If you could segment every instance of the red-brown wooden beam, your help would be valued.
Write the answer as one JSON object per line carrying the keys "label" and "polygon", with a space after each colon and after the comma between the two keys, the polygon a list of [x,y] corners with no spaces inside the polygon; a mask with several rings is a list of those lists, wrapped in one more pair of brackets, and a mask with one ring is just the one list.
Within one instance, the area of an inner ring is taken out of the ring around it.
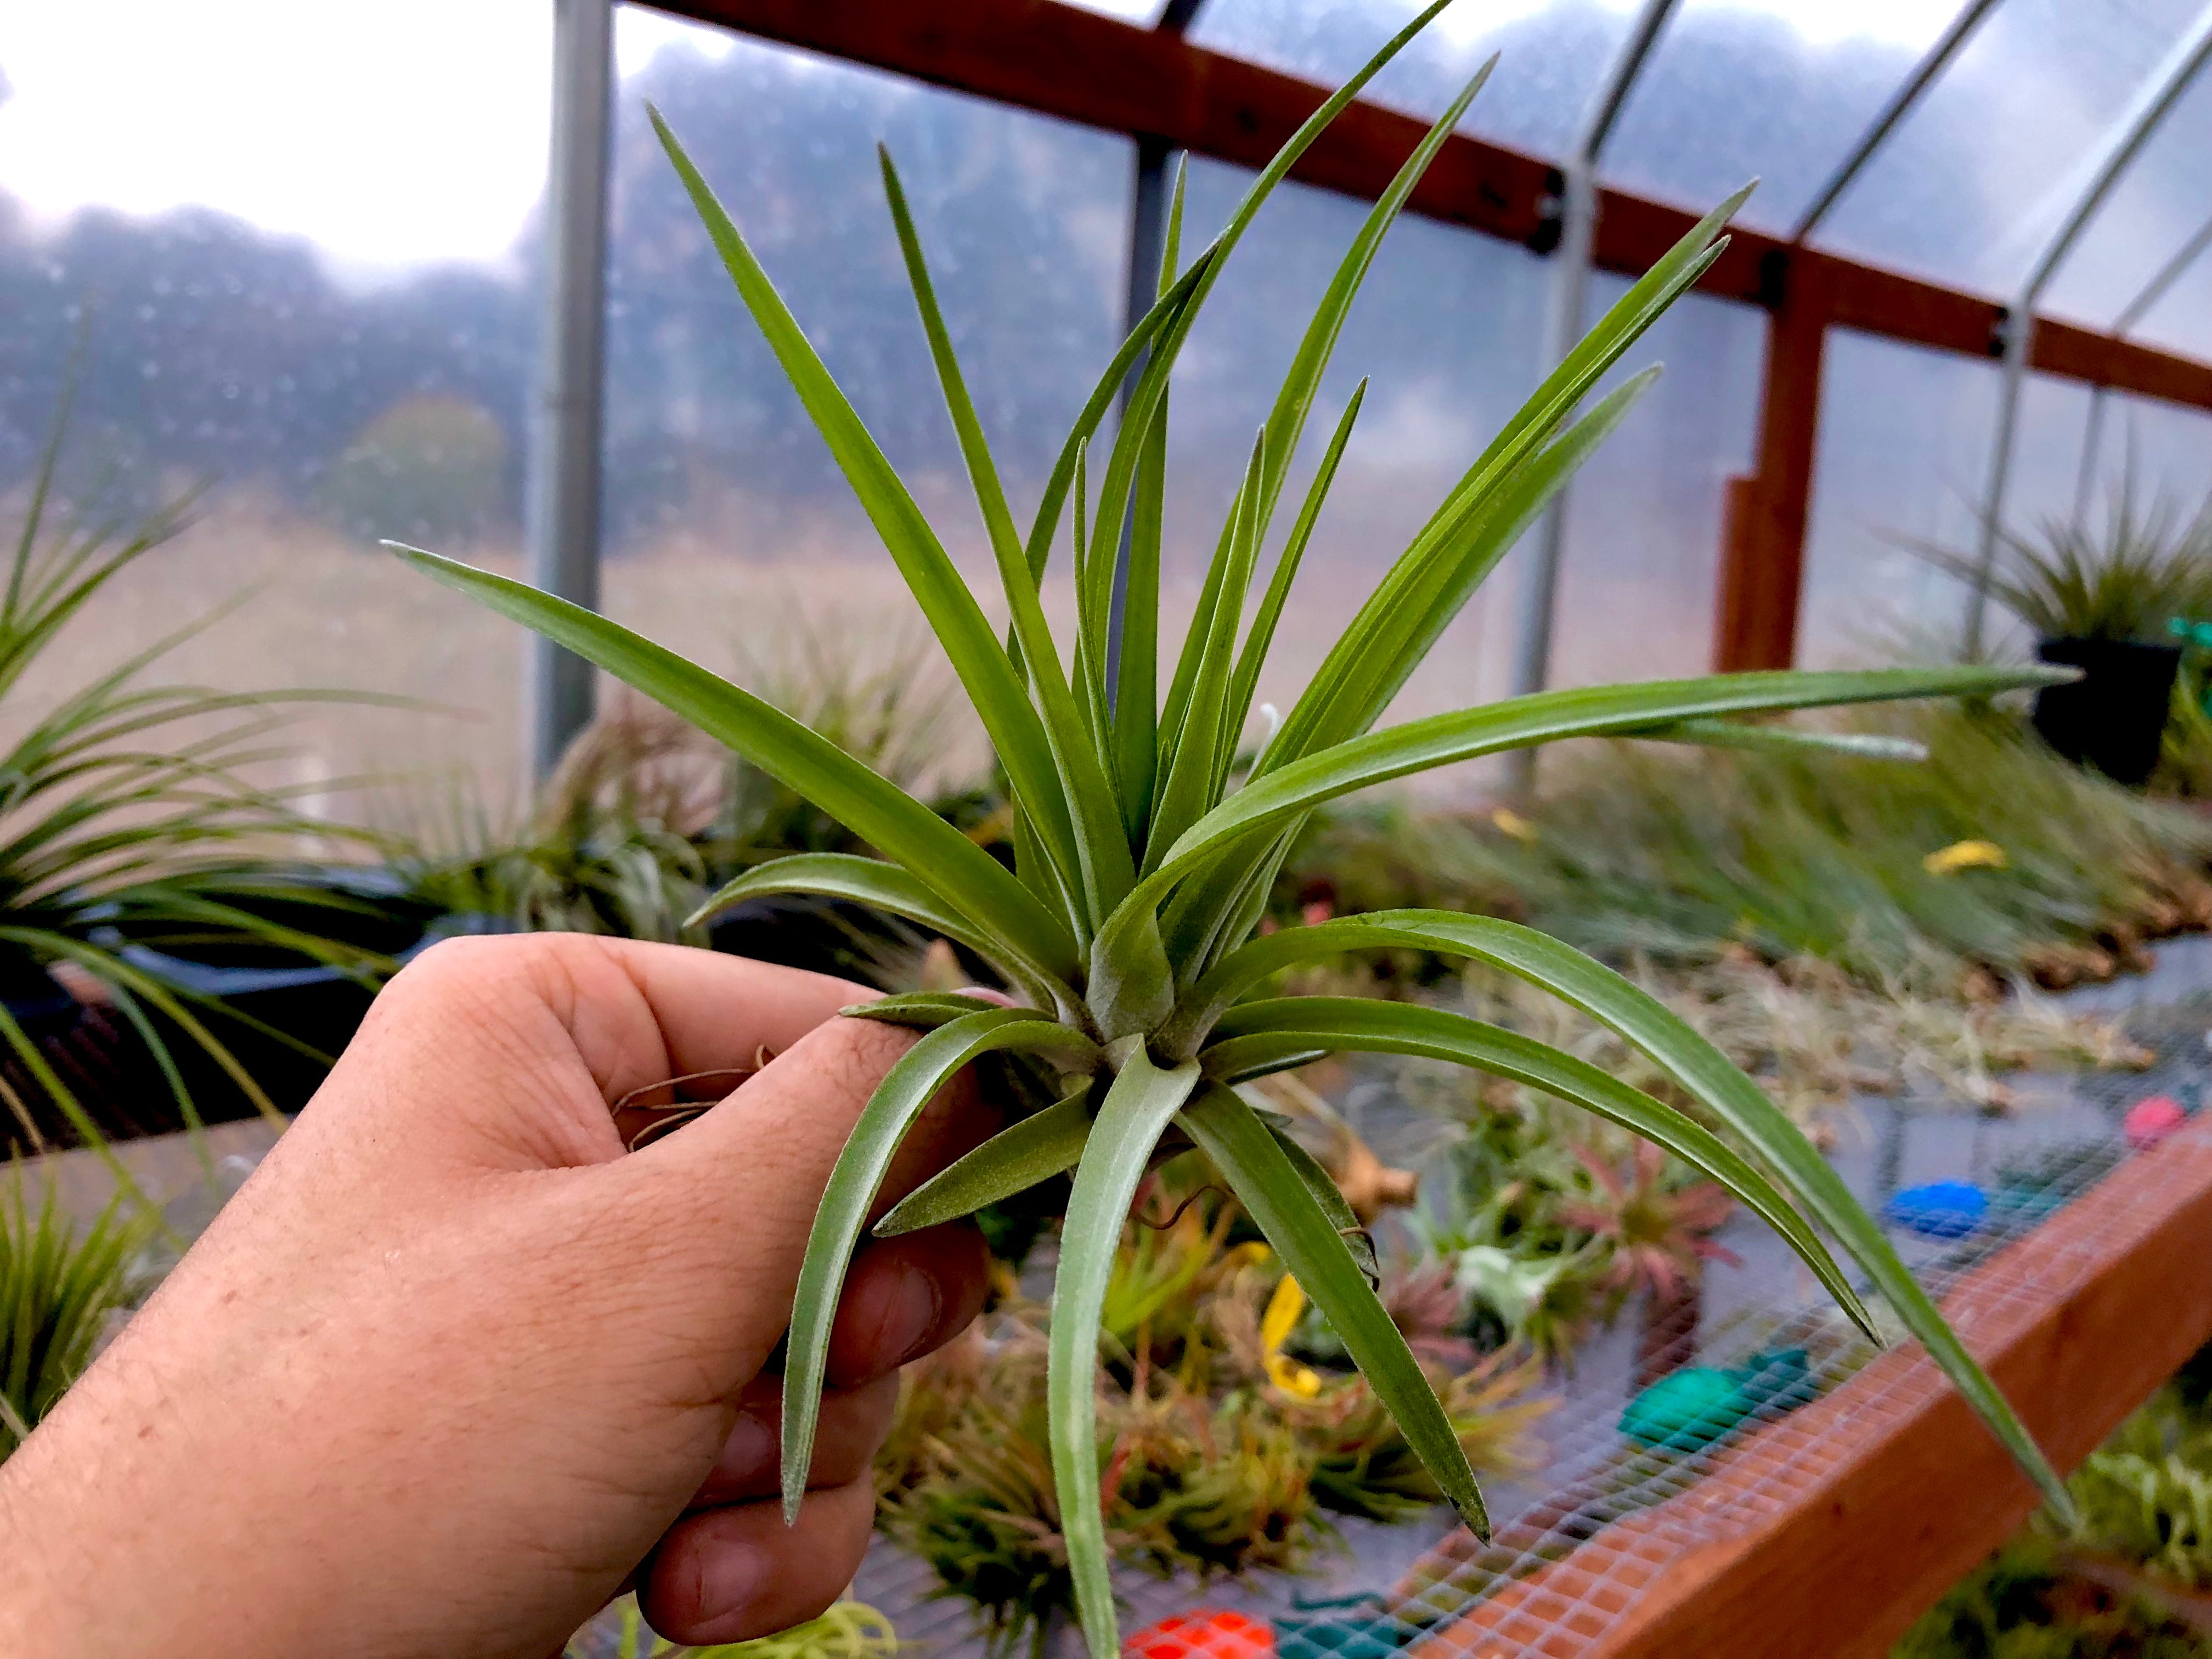
{"label": "red-brown wooden beam", "polygon": [[[1261,167],[1328,95],[1324,88],[1188,42],[1054,0],[654,0],[656,9],[1094,127],[1157,138],[1200,155],[1252,167]],[[1410,204],[1418,212],[1512,241],[1544,246],[1553,234],[1557,174],[1546,161],[1459,133],[1446,143]],[[1994,301],[1835,255],[1792,253],[1830,270],[1838,324],[1929,348],[1987,356],[2004,312]],[[2033,368],[2176,403],[2212,409],[2212,366],[2063,324],[2039,325]],[[1425,130],[1422,121],[1364,101],[1353,104],[1302,158],[1292,177],[1364,199],[1378,197]],[[1694,216],[1668,204],[1608,190],[1601,192],[1595,263],[1616,273],[1641,274],[1694,222]],[[1771,298],[1761,269],[1780,244],[1759,232],[1740,231],[1701,286],[1717,295],[1765,306]]]}
{"label": "red-brown wooden beam", "polygon": [[1757,472],[1728,481],[1714,642],[1714,668],[1720,672],[1788,667],[1794,662],[1810,498],[1816,464],[1825,345],[1833,314],[1833,273],[1827,261],[1778,255],[1763,386]]}

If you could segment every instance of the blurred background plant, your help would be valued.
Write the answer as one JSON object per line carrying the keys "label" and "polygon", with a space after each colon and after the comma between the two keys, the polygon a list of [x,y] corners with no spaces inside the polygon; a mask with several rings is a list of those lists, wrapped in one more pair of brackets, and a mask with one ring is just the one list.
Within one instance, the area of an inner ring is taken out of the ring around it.
{"label": "blurred background plant", "polygon": [[[702,927],[689,918],[713,890],[751,866],[792,852],[864,852],[849,832],[786,787],[656,704],[617,688],[599,715],[573,743],[521,824],[503,831],[483,805],[449,800],[440,822],[416,822],[404,831],[414,849],[404,860],[410,890],[442,908],[503,929],[573,931],[708,945],[890,988],[912,985],[932,938],[897,919],[849,903],[792,896],[754,902]],[[975,746],[941,655],[926,638],[911,634],[863,657],[830,642],[830,629],[796,608],[777,659],[740,665],[738,678],[880,774],[927,798],[939,811],[987,846],[1000,845],[1010,829],[996,790],[967,775]],[[988,968],[969,961],[959,982],[991,982]]]}
{"label": "blurred background plant", "polygon": [[[1211,1188],[1192,1189],[1172,1163],[1153,1176],[1122,1237],[1108,1297],[1100,1407],[1109,1547],[1118,1565],[1164,1577],[1295,1570],[1334,1541],[1333,1516],[1396,1521],[1429,1510],[1440,1496],[1392,1419],[1348,1364],[1297,1346],[1303,1298],[1232,1206]],[[1052,1486],[1042,1388],[1047,1309],[1015,1297],[969,1336],[912,1370],[878,1474],[879,1529],[930,1563],[945,1594],[969,1601],[985,1614],[1002,1648],[1037,1650],[1073,1607],[1073,1591]],[[1478,1359],[1468,1351],[1432,1372],[1471,1461],[1481,1471],[1522,1468],[1534,1455],[1529,1432],[1545,1406],[1527,1397],[1536,1373],[1510,1353]]]}
{"label": "blurred background plant", "polygon": [[32,1206],[20,1168],[0,1188],[0,1461],[9,1455],[91,1360],[113,1316],[131,1305],[146,1288],[143,1253],[154,1231],[153,1217],[114,1202],[80,1229],[61,1210],[51,1182]]}
{"label": "blurred background plant", "polygon": [[562,1659],[892,1659],[902,1648],[890,1620],[877,1608],[850,1599],[840,1600],[822,1615],[772,1636],[750,1641],[697,1647],[676,1644],[655,1635],[644,1624],[634,1596],[624,1596],[567,1645]]}
{"label": "blurred background plant", "polygon": [[2080,1524],[2065,1535],[2070,1544],[2124,1560],[2164,1583],[2194,1591],[2212,1589],[2212,1402],[2207,1400],[2207,1383],[2212,1382],[2212,1349],[2133,1415],[2097,1452],[2091,1454],[2069,1484],[2081,1510]]}
{"label": "blurred background plant", "polygon": [[1485,815],[1413,815],[1401,806],[1337,815],[1292,861],[1275,914],[1289,926],[1302,893],[1353,889],[1362,907],[1386,896],[1358,889],[1418,860],[1427,894],[1386,898],[1391,903],[1445,902],[1519,916],[1618,963],[1639,953],[1669,969],[1743,955],[1773,965],[1817,958],[1874,990],[1936,997],[1995,998],[2015,978],[2062,987],[2140,965],[2145,940],[2212,923],[2212,824],[2194,811],[2132,794],[2052,757],[2017,718],[2003,711],[1957,708],[1899,711],[1875,728],[1927,745],[1925,763],[1759,751],[1686,757],[1598,744],[1556,766],[1557,782],[1537,805]]}
{"label": "blurred background plant", "polygon": [[[2080,514],[2045,514],[2025,528],[1997,526],[1997,553],[1986,578],[1989,597],[2040,638],[2166,643],[2173,618],[2212,617],[2212,500],[2191,512],[2169,497],[2141,498],[2131,457],[2109,494],[2101,525]],[[1938,567],[1971,585],[1980,574],[1977,556],[1924,542],[1911,545]]]}
{"label": "blurred background plant", "polygon": [[[224,618],[221,608],[115,661],[86,661],[72,628],[111,585],[179,531],[191,510],[188,495],[139,518],[107,512],[96,479],[74,501],[55,489],[68,413],[65,400],[20,514],[0,598],[0,988],[1,1136],[24,1152],[276,1109],[272,1088],[295,1106],[306,1097],[300,1074],[317,1075],[350,1021],[271,1020],[224,989],[226,971],[278,969],[336,983],[356,1021],[374,985],[422,932],[422,912],[360,862],[383,850],[376,837],[327,822],[301,801],[302,787],[260,781],[284,753],[280,737],[295,706],[317,701],[390,702],[331,690],[240,693],[149,682],[148,674],[175,647]],[[67,690],[32,706],[25,676],[58,648],[86,670]]]}
{"label": "blurred background plant", "polygon": [[1948,1594],[1893,1650],[1893,1659],[2202,1659],[2212,1655],[2212,1602],[2201,1593],[2212,1586],[2212,1348],[2207,1348],[2091,1455],[2068,1483],[2081,1512],[2078,1525],[2062,1528],[2045,1514]]}

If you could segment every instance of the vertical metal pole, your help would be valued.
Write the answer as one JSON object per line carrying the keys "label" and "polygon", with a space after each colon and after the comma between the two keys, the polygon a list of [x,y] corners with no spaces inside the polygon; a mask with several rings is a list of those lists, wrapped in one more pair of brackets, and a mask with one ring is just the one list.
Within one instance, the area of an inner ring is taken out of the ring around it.
{"label": "vertical metal pole", "polygon": [[[1565,173],[1561,206],[1561,234],[1548,286],[1543,339],[1546,371],[1561,362],[1580,337],[1586,306],[1596,211],[1596,185],[1592,168],[1571,164]],[[1559,568],[1565,550],[1567,489],[1563,487],[1547,507],[1540,523],[1536,553],[1520,586],[1520,619],[1511,689],[1515,696],[1540,691],[1547,683]],[[1522,793],[1534,776],[1535,750],[1525,748],[1513,751],[1516,791]]]}
{"label": "vertical metal pole", "polygon": [[2086,525],[2090,499],[2094,489],[2101,444],[2101,433],[2110,389],[2100,384],[2092,388],[2092,400],[2087,421],[2072,515],[2076,525]]}
{"label": "vertical metal pole", "polygon": [[[1146,135],[1137,135],[1124,316],[1125,337],[1152,307],[1164,243],[1168,208],[1167,173],[1173,149],[1163,140]],[[1124,513],[1110,595],[1105,674],[1109,708],[1117,695],[1134,515]],[[1194,21],[1207,0],[1166,0],[1153,27],[1158,33],[1181,37]],[[1145,359],[1139,357],[1119,391],[1119,409],[1123,414]]]}
{"label": "vertical metal pole", "polygon": [[2002,506],[2008,489],[2021,401],[2033,328],[2033,295],[2028,293],[2005,319],[2002,382],[1996,429],[1994,434],[1982,511],[1974,587],[1969,599],[1964,640],[1964,657],[1971,663],[1981,656],[1986,607],[1986,591],[2002,531]]}
{"label": "vertical metal pole", "polygon": [[[2212,220],[2209,220],[2178,249],[2114,319],[2110,331],[2114,339],[2124,338],[2212,242]],[[2082,459],[2077,480],[2075,515],[2077,521],[2085,521],[2100,453],[2102,426],[2110,395],[2110,388],[2100,384],[2093,389],[2093,401],[2085,433]]]}
{"label": "vertical metal pole", "polygon": [[1989,582],[1999,541],[2022,389],[2034,331],[2034,309],[2040,295],[2111,191],[2177,100],[2212,54],[2212,4],[2208,4],[2150,75],[2079,174],[2081,182],[2054,232],[2044,244],[2009,308],[2006,322],[2004,373],[1998,416],[1982,513],[1975,580],[1966,603],[1964,650],[1970,660],[1979,654],[1983,641]]}
{"label": "vertical metal pole", "polygon": [[1790,236],[1792,244],[1805,241],[1926,93],[1943,76],[1998,0],[1969,0],[1939,38],[1932,44],[1844,159],[1818,191]]}
{"label": "vertical metal pole", "polygon": [[[538,409],[530,439],[526,524],[530,580],[539,588],[595,610],[599,598],[605,273],[612,70],[612,0],[556,0],[551,143],[547,189],[545,299]],[[591,720],[594,672],[590,665],[541,637],[531,637],[526,682],[526,745],[532,776],[541,781],[551,773],[570,738]]]}
{"label": "vertical metal pole", "polygon": [[[1587,296],[1597,212],[1599,157],[1638,77],[1652,52],[1679,0],[1646,0],[1595,94],[1562,169],[1559,242],[1554,251],[1547,307],[1544,372],[1561,362],[1580,337]],[[1548,679],[1559,566],[1565,548],[1567,489],[1561,488],[1542,517],[1535,554],[1520,583],[1519,622],[1512,687],[1515,696],[1543,690]],[[1537,750],[1525,747],[1510,751],[1508,785],[1514,794],[1525,796],[1534,789]]]}

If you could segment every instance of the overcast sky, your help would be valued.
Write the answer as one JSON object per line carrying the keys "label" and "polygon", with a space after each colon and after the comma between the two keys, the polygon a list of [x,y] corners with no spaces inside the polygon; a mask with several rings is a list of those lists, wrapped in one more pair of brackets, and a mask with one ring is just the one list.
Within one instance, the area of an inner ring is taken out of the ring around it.
{"label": "overcast sky", "polygon": [[[186,203],[205,203],[265,228],[311,238],[340,274],[368,281],[432,260],[498,261],[511,246],[542,191],[547,143],[550,0],[381,0],[374,6],[325,0],[51,0],[0,11],[0,64],[11,94],[0,106],[0,185],[47,224],[89,203],[147,215]],[[1918,46],[1954,0],[1690,0],[1778,15],[1820,43],[1858,35]],[[621,70],[632,74],[672,40],[723,50],[718,33],[629,6],[617,15]],[[1547,0],[1461,0],[1437,25],[1450,32],[1482,33],[1541,8]],[[1156,0],[1091,0],[1102,11],[1150,15]],[[1624,10],[1632,0],[1600,0]]]}

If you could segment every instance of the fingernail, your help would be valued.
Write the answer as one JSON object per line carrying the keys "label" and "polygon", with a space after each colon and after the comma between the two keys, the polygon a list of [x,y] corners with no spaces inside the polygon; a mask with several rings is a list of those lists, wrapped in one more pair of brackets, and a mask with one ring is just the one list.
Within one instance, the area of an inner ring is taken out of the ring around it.
{"label": "fingernail", "polygon": [[960,988],[954,994],[988,1002],[1002,1007],[1012,1008],[1018,1006],[1014,999],[1004,990],[978,986],[969,986]]}
{"label": "fingernail", "polygon": [[716,1461],[708,1481],[718,1486],[738,1486],[750,1482],[772,1468],[776,1461],[778,1436],[764,1420],[747,1412],[740,1413]]}
{"label": "fingernail", "polygon": [[896,1357],[888,1362],[894,1366],[917,1357],[935,1331],[943,1312],[942,1291],[934,1276],[909,1263],[902,1266],[879,1328],[883,1351]]}
{"label": "fingernail", "polygon": [[697,1619],[708,1623],[744,1609],[758,1597],[766,1583],[769,1566],[766,1553],[753,1545],[723,1541],[702,1553],[698,1564],[698,1577],[695,1589]]}

